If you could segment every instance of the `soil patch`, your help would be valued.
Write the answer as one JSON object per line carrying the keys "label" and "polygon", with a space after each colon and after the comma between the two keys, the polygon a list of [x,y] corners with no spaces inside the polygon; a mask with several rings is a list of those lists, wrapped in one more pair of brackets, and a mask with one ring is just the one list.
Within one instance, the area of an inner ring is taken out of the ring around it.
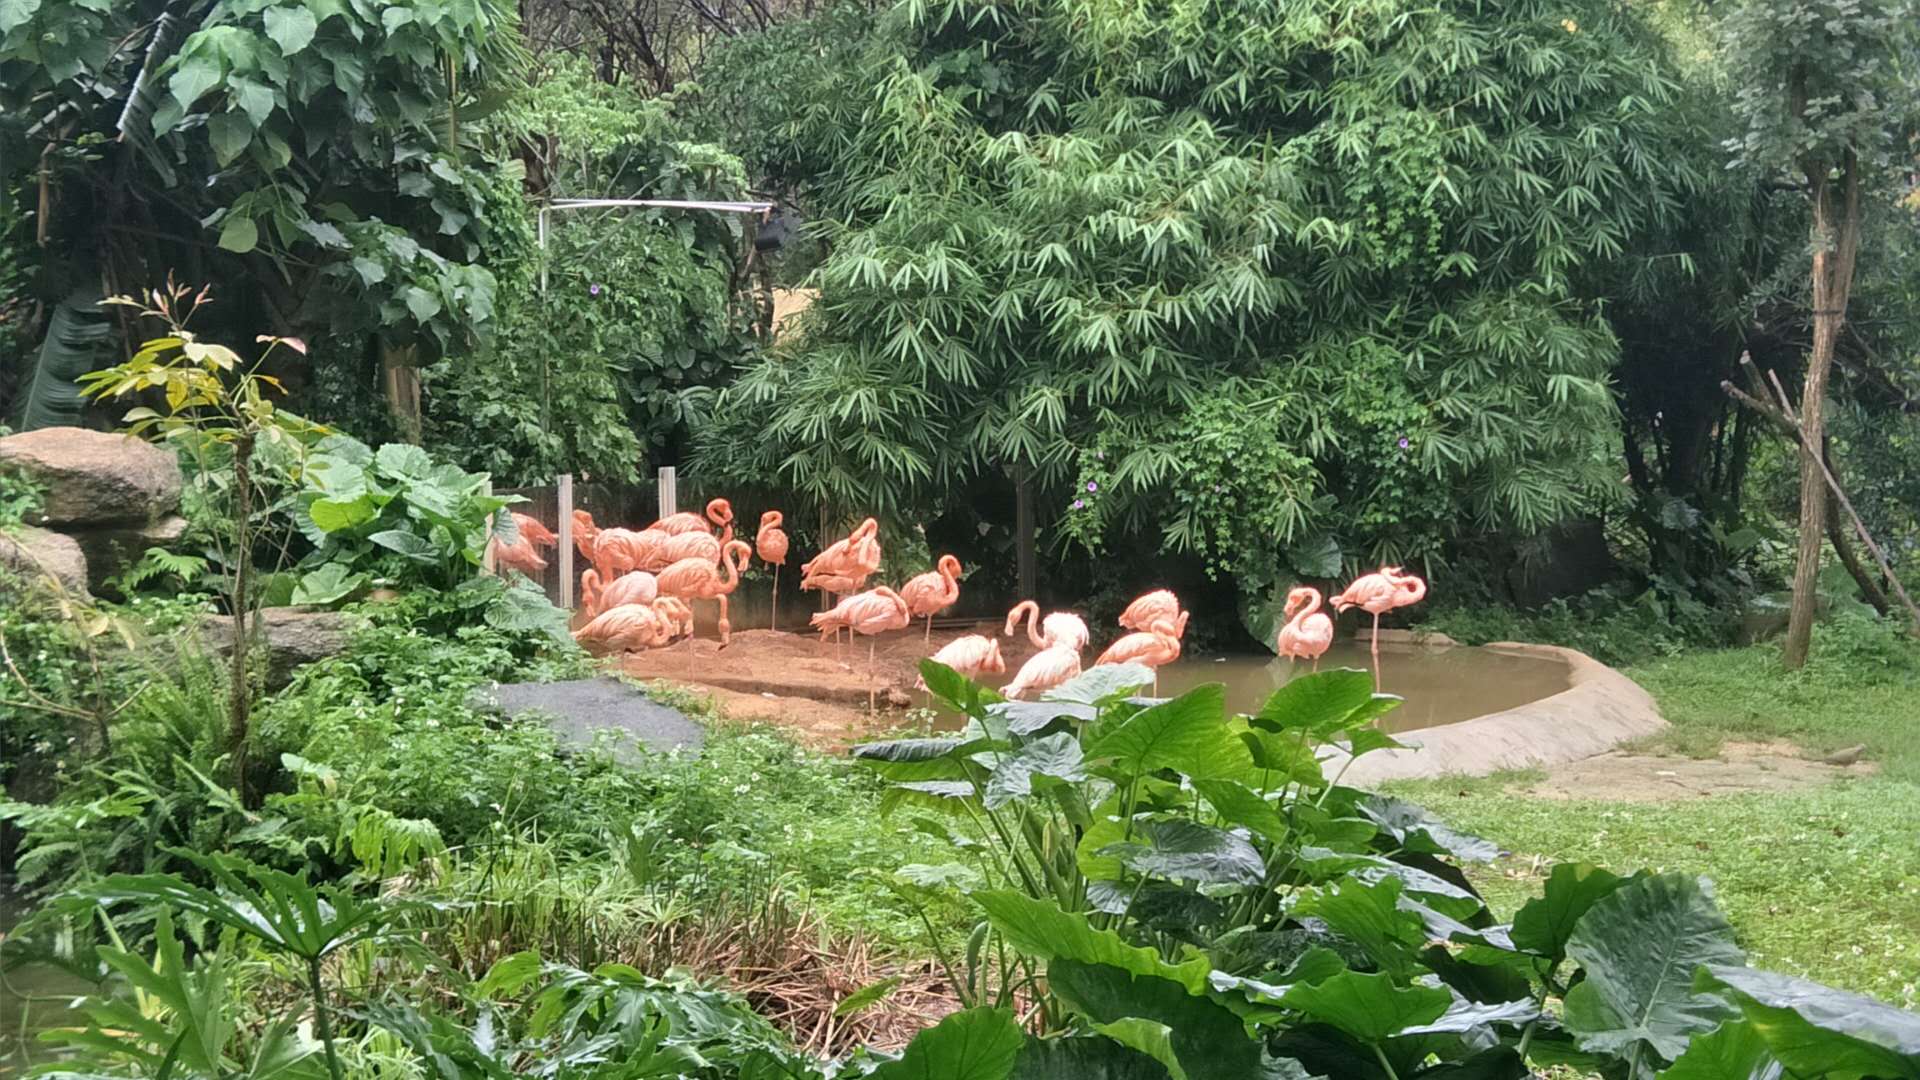
{"label": "soil patch", "polygon": [[1720,758],[1702,759],[1616,751],[1549,767],[1543,779],[1511,789],[1518,794],[1542,799],[1642,802],[1680,801],[1724,795],[1789,791],[1847,778],[1871,775],[1878,770],[1870,761],[1841,766],[1803,757],[1793,744],[1782,742],[1729,742],[1723,745]]}
{"label": "soil patch", "polygon": [[[756,629],[734,632],[727,648],[710,638],[699,637],[664,648],[626,655],[619,664],[625,675],[643,680],[662,679],[710,691],[729,719],[745,722],[767,722],[790,728],[802,740],[823,749],[839,749],[898,726],[909,709],[928,704],[926,694],[916,688],[919,662],[955,638],[972,632],[997,637],[999,627],[985,623],[936,624],[930,642],[923,638],[924,626],[874,638],[856,636],[851,644],[822,643],[818,635]],[[999,638],[1008,670],[1003,682],[1036,650],[1023,635]],[[874,648],[874,679],[868,679],[868,645]],[[869,688],[876,704],[875,715],[868,712]]]}

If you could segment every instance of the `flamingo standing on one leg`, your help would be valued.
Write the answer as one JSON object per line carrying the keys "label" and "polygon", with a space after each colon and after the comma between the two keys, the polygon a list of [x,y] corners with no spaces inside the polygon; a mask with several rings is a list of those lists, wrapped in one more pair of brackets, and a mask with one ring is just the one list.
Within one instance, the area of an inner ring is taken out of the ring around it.
{"label": "flamingo standing on one leg", "polygon": [[[721,648],[730,644],[729,596],[735,589],[751,555],[750,545],[743,541],[730,541],[722,552],[718,565],[712,560],[702,557],[684,558],[668,566],[657,575],[656,583],[659,594],[687,601],[698,599],[716,599],[718,606],[718,626]],[[682,534],[705,537],[709,540],[714,539],[710,534]]]}
{"label": "flamingo standing on one leg", "polygon": [[1147,666],[1154,671],[1154,691],[1157,696],[1158,667],[1177,661],[1181,653],[1181,641],[1190,613],[1181,611],[1176,621],[1155,621],[1148,630],[1128,634],[1115,641],[1096,659],[1095,666],[1133,662]]}
{"label": "flamingo standing on one leg", "polygon": [[761,560],[773,567],[773,582],[770,611],[770,629],[777,629],[777,604],[779,571],[786,561],[789,551],[789,537],[781,527],[785,518],[780,510],[770,510],[763,513],[755,539],[756,553]]}
{"label": "flamingo standing on one leg", "polygon": [[[981,674],[1006,672],[1005,663],[997,640],[983,635],[969,634],[954,639],[932,655],[931,659],[970,679],[977,679]],[[927,690],[923,679],[916,683],[918,689]]]}
{"label": "flamingo standing on one leg", "polygon": [[861,590],[881,561],[881,550],[877,540],[878,524],[876,519],[869,517],[856,526],[847,537],[831,545],[809,562],[802,564],[802,591],[818,588],[832,596],[842,597]]}
{"label": "flamingo standing on one leg", "polygon": [[1370,642],[1371,654],[1377,693],[1381,685],[1378,643],[1379,619],[1385,612],[1418,602],[1425,597],[1427,590],[1426,582],[1416,575],[1404,574],[1399,567],[1383,567],[1378,571],[1356,579],[1341,593],[1332,598],[1331,602],[1336,611],[1343,611],[1350,607],[1359,607],[1373,616],[1373,631]]}
{"label": "flamingo standing on one leg", "polygon": [[1009,611],[1002,636],[1013,636],[1023,615],[1027,616],[1027,632],[1032,643],[1042,649],[1058,646],[1069,646],[1077,653],[1085,648],[1090,640],[1090,632],[1085,622],[1077,616],[1066,612],[1053,612],[1040,620],[1038,602],[1026,599]]}
{"label": "flamingo standing on one leg", "polygon": [[1000,692],[1009,699],[1017,698],[1030,691],[1044,691],[1055,687],[1077,676],[1081,670],[1081,656],[1079,648],[1068,644],[1060,644],[1043,648],[1028,659],[1022,666],[1011,683]]}
{"label": "flamingo standing on one leg", "polygon": [[934,615],[956,603],[960,595],[958,579],[962,569],[956,557],[949,554],[941,556],[937,562],[936,570],[913,577],[900,588],[900,595],[905,598],[914,617],[925,617],[927,621],[923,641],[930,641],[931,620]]}
{"label": "flamingo standing on one leg", "polygon": [[1117,619],[1121,627],[1134,631],[1147,631],[1158,621],[1177,626],[1181,610],[1178,599],[1171,590],[1161,589],[1144,594],[1133,601]]}
{"label": "flamingo standing on one leg", "polygon": [[1319,658],[1327,651],[1333,640],[1333,624],[1331,618],[1321,611],[1322,595],[1318,590],[1305,586],[1293,588],[1287,596],[1284,615],[1287,620],[1277,634],[1276,653],[1294,660],[1310,659],[1316,672]]}
{"label": "flamingo standing on one leg", "polygon": [[905,601],[895,590],[883,586],[845,598],[829,611],[815,614],[811,619],[811,625],[820,630],[823,642],[828,634],[843,628],[870,636],[868,680],[870,716],[876,711],[874,678],[874,662],[875,642],[871,640],[873,635],[909,627],[913,618]]}

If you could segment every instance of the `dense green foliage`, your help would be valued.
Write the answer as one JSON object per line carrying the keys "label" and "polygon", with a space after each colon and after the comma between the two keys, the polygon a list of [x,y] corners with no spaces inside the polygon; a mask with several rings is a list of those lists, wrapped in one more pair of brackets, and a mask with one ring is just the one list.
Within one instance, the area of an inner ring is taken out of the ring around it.
{"label": "dense green foliage", "polygon": [[[738,476],[776,473],[802,491],[833,503],[927,508],[979,475],[1033,468],[1083,542],[1143,532],[1257,585],[1277,574],[1317,570],[1329,542],[1352,561],[1423,556],[1466,523],[1533,529],[1588,505],[1606,488],[1613,405],[1603,383],[1617,350],[1607,327],[1576,289],[1579,276],[1630,254],[1641,233],[1666,220],[1698,181],[1669,118],[1678,90],[1654,34],[1617,6],[1301,5],[1275,20],[1229,5],[1152,15],[1092,5],[979,4],[904,8],[879,31],[860,63],[799,108],[790,141],[837,151],[802,181],[832,215],[818,311],[795,355],[761,364],[729,392],[707,467]],[[773,434],[751,457],[736,454],[748,426]]]}

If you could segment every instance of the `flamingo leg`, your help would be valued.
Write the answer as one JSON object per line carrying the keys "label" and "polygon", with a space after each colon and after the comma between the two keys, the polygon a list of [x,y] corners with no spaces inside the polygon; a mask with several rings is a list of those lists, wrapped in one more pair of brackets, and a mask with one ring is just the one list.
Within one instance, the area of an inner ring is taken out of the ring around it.
{"label": "flamingo leg", "polygon": [[727,594],[722,593],[716,597],[719,610],[718,625],[722,649],[726,648],[730,643],[729,598]]}
{"label": "flamingo leg", "polygon": [[869,690],[869,715],[873,716],[876,712],[876,698],[874,681],[875,653],[876,642],[870,639],[868,676]]}
{"label": "flamingo leg", "polygon": [[929,614],[926,621],[926,631],[922,641],[930,644],[930,640],[931,624],[933,616]]}
{"label": "flamingo leg", "polygon": [[1378,646],[1379,615],[1376,611],[1373,615],[1373,632],[1370,642],[1372,663],[1375,680],[1375,693],[1380,692],[1381,688],[1380,660]]}
{"label": "flamingo leg", "polygon": [[780,564],[775,564],[774,568],[770,607],[770,617],[769,630],[777,630],[777,611],[778,583]]}

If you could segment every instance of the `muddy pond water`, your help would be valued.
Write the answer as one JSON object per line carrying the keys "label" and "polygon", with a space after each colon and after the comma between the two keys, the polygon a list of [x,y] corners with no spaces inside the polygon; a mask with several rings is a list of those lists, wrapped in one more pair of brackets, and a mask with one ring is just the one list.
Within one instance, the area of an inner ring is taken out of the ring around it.
{"label": "muddy pond water", "polygon": [[[1554,659],[1505,653],[1490,649],[1462,646],[1439,649],[1382,649],[1382,691],[1403,697],[1406,702],[1378,722],[1384,731],[1399,732],[1449,724],[1529,703],[1568,689],[1571,685],[1568,665]],[[1166,697],[1205,683],[1225,683],[1228,709],[1235,712],[1254,712],[1285,682],[1310,672],[1312,668],[1270,656],[1199,656],[1185,659],[1160,671],[1159,693]],[[1364,645],[1342,643],[1336,645],[1321,659],[1320,670],[1341,667],[1369,668],[1369,655]]]}

